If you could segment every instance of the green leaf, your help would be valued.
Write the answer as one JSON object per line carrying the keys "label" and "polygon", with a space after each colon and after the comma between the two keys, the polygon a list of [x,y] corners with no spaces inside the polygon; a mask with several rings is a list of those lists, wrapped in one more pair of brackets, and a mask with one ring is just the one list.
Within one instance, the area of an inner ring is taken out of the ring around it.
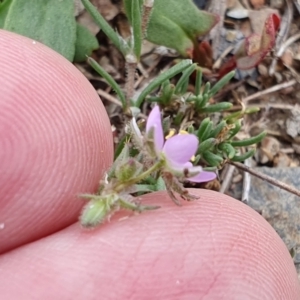
{"label": "green leaf", "polygon": [[240,155],[234,156],[231,160],[235,162],[240,162],[244,161],[249,158],[253,156],[255,153],[255,149],[251,149],[253,150],[250,150],[244,154]]}
{"label": "green leaf", "polygon": [[217,138],[217,137],[220,133],[225,127],[227,125],[226,121],[222,120],[215,128],[215,129],[212,130],[210,134],[210,138],[211,137]]}
{"label": "green leaf", "polygon": [[88,60],[88,62],[98,74],[102,76],[118,95],[120,100],[122,104],[124,109],[125,109],[126,105],[126,99],[124,94],[117,82],[96,62],[93,58],[89,57]]}
{"label": "green leaf", "polygon": [[235,156],[236,152],[236,151],[233,146],[229,143],[222,143],[217,147],[230,159],[231,159]]}
{"label": "green leaf", "polygon": [[223,77],[213,86],[209,92],[210,97],[212,97],[220,90],[234,77],[235,73],[235,71],[231,71]]}
{"label": "green leaf", "polygon": [[143,38],[142,37],[142,21],[141,10],[140,3],[139,5],[140,0],[132,0],[133,3],[132,8],[132,22],[133,34],[134,46],[133,44],[134,53],[138,61],[139,61],[141,53],[142,43]]}
{"label": "green leaf", "polygon": [[212,126],[212,122],[211,122],[209,117],[208,117],[204,119],[203,119],[198,129],[197,134],[198,138],[200,142],[204,140],[203,137],[204,134],[208,131],[209,131],[211,130],[206,128],[211,128]]}
{"label": "green leaf", "polygon": [[194,43],[198,36],[206,34],[218,21],[218,17],[207,12],[201,11],[195,5],[192,0],[168,0],[170,1],[162,0],[155,0],[148,25],[146,36],[148,40],[156,44],[161,45],[175,49],[182,55],[186,56],[192,51]]}
{"label": "green leaf", "polygon": [[210,138],[206,140],[202,142],[201,142],[198,148],[197,154],[201,154],[209,150],[214,146],[215,146],[216,142],[216,139],[212,138]]}
{"label": "green leaf", "polygon": [[266,132],[263,132],[255,136],[248,139],[241,140],[239,141],[235,141],[231,142],[231,145],[234,147],[241,147],[248,146],[259,143],[266,135]]}
{"label": "green leaf", "polygon": [[209,164],[209,166],[213,167],[217,167],[218,166],[223,162],[223,158],[218,155],[215,154],[209,151],[207,151],[202,154],[202,158]]}
{"label": "green leaf", "polygon": [[83,5],[85,6],[85,8],[90,14],[93,18],[95,22],[112,42],[117,48],[124,56],[130,52],[128,44],[123,40],[121,36],[117,33],[112,28],[104,18],[98,11],[94,5],[89,2],[91,1],[85,0],[81,0]]}
{"label": "green leaf", "polygon": [[0,28],[3,28],[4,27],[4,23],[9,10],[11,4],[13,0],[6,0],[1,3],[0,4]]}
{"label": "green leaf", "polygon": [[99,46],[97,38],[84,26],[81,26],[83,25],[77,23],[77,37],[75,47],[75,52],[74,61],[77,62],[82,62],[86,60],[87,56],[91,56],[92,51],[96,50]]}
{"label": "green leaf", "polygon": [[11,4],[4,23],[3,29],[17,33],[31,38],[44,44],[58,52],[70,61],[73,61],[75,52],[76,32],[76,24],[74,16],[74,0],[45,0],[41,1],[33,0],[13,0]]}
{"label": "green leaf", "polygon": [[196,75],[195,90],[195,95],[198,96],[200,95],[202,83],[202,69],[198,67],[196,71]]}
{"label": "green leaf", "polygon": [[156,191],[159,191],[166,190],[166,186],[164,181],[162,177],[160,176],[157,180],[156,184],[155,185]]}
{"label": "green leaf", "polygon": [[221,102],[221,103],[210,105],[206,106],[208,107],[201,108],[200,112],[201,111],[203,113],[209,113],[220,112],[224,110],[230,109],[232,107],[232,103],[228,102]]}
{"label": "green leaf", "polygon": [[178,94],[183,94],[187,91],[186,90],[189,80],[189,78],[193,72],[194,72],[196,68],[196,64],[193,64],[185,70],[182,74],[182,75],[178,81],[176,85],[175,92],[173,93]]}
{"label": "green leaf", "polygon": [[147,87],[143,90],[137,99],[135,103],[136,108],[137,107],[141,107],[140,106],[147,95],[149,94],[166,80],[168,80],[178,74],[182,72],[191,65],[192,65],[192,61],[188,59],[185,59],[175,65],[166,71],[162,73],[150,82]]}

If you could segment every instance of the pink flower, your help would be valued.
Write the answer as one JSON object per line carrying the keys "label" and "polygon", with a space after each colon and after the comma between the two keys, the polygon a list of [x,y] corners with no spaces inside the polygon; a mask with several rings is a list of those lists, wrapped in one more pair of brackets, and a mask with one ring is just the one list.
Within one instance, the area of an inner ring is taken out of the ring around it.
{"label": "pink flower", "polygon": [[170,138],[165,141],[163,131],[161,114],[159,106],[155,106],[152,110],[148,118],[146,126],[146,135],[154,140],[154,151],[158,158],[164,159],[166,163],[165,168],[170,172],[177,177],[182,177],[192,182],[205,182],[210,181],[216,178],[216,174],[212,172],[203,171],[202,167],[198,166],[194,167],[190,161],[190,160],[197,151],[199,143],[197,137],[192,134],[179,134]]}

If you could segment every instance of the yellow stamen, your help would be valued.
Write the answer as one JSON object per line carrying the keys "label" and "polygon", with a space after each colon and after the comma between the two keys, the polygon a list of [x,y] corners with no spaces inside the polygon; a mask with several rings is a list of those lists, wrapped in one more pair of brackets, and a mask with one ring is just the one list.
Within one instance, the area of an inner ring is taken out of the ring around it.
{"label": "yellow stamen", "polygon": [[170,129],[169,133],[165,138],[165,139],[169,139],[171,137],[175,135],[176,131],[175,129]]}
{"label": "yellow stamen", "polygon": [[181,130],[180,129],[179,134],[190,134],[185,130]]}

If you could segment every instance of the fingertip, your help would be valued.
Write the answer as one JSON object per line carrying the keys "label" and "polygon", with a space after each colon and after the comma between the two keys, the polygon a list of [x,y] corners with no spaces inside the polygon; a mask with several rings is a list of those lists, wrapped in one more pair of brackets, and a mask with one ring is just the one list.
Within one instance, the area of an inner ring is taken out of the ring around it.
{"label": "fingertip", "polygon": [[[152,193],[141,197],[142,202],[153,205],[161,204],[162,208],[156,211],[146,212],[139,215],[119,213],[114,216],[111,221],[92,231],[84,231],[76,224],[43,240],[21,248],[4,256],[0,278],[4,283],[1,292],[4,296],[11,281],[22,283],[19,290],[14,292],[15,297],[33,290],[33,283],[36,272],[44,275],[39,288],[30,293],[32,299],[71,298],[84,293],[84,299],[94,299],[99,293],[107,299],[213,299],[275,299],[298,300],[300,292],[299,284],[293,263],[285,246],[276,233],[264,219],[253,210],[236,200],[216,192],[200,190],[190,190],[194,194],[200,196],[199,200],[192,202],[184,202],[182,207],[175,206],[165,192]],[[55,281],[56,286],[62,287],[52,293],[53,278],[60,278],[59,282]],[[35,263],[34,271],[30,270],[29,265],[34,257]],[[84,291],[82,286],[89,286]]]}
{"label": "fingertip", "polygon": [[107,167],[111,164],[113,156],[113,147],[111,130],[109,120],[101,101],[93,88],[84,76],[69,62],[52,50],[35,41],[0,29],[0,41],[2,48],[10,51],[0,51],[0,62],[2,73],[0,92],[0,162],[0,223],[4,224],[4,229],[0,231],[0,253],[56,231],[76,221],[83,202],[77,199],[80,193],[95,191],[99,181]]}

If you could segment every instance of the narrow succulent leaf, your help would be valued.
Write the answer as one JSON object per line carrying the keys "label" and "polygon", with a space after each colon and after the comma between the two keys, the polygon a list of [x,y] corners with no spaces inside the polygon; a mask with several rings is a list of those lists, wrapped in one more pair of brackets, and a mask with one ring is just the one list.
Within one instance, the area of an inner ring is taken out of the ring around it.
{"label": "narrow succulent leaf", "polygon": [[188,85],[190,75],[194,72],[196,68],[196,64],[193,64],[187,68],[182,74],[182,75],[178,81],[175,88],[175,94],[180,95],[180,94],[184,94],[186,91],[187,83]]}
{"label": "narrow succulent leaf", "polygon": [[204,95],[209,94],[209,93],[211,86],[210,82],[207,82],[204,87],[204,89],[202,93]]}
{"label": "narrow succulent leaf", "polygon": [[232,103],[228,102],[221,102],[221,103],[210,105],[207,106],[201,109],[201,112],[204,113],[209,113],[220,112],[231,108],[232,107]]}
{"label": "narrow succulent leaf", "polygon": [[140,0],[132,0],[132,4],[131,11],[132,11],[131,16],[133,33],[134,49],[134,53],[138,61],[139,61],[141,53],[142,43],[143,38],[142,35],[142,22]]}
{"label": "narrow succulent leaf", "polygon": [[210,120],[201,137],[201,139],[199,139],[201,143],[202,142],[205,141],[211,134],[211,133],[213,126],[213,122]]}
{"label": "narrow succulent leaf", "polygon": [[195,129],[193,125],[191,125],[187,128],[187,132],[190,134],[195,134]]}
{"label": "narrow succulent leaf", "polygon": [[251,157],[255,154],[255,149],[251,149],[253,150],[250,150],[244,154],[235,156],[230,160],[236,162],[241,162],[246,160],[247,159]]}
{"label": "narrow succulent leaf", "polygon": [[235,73],[235,71],[231,71],[218,81],[211,89],[209,93],[210,97],[212,97],[217,93],[234,77]]}
{"label": "narrow succulent leaf", "polygon": [[260,109],[259,107],[249,107],[251,108],[247,108],[240,111],[235,112],[224,117],[225,121],[226,119],[228,123],[232,123],[236,121],[238,119],[240,119],[244,117],[244,115],[249,114],[255,113],[261,110]]}
{"label": "narrow succulent leaf", "polygon": [[183,60],[177,64],[166,71],[162,73],[149,83],[149,84],[141,93],[135,102],[135,106],[140,107],[140,106],[147,95],[151,93],[154,89],[158,88],[165,80],[168,80],[172,78],[178,74],[182,72],[191,65],[192,65],[192,61],[189,59],[185,59],[187,60]]}
{"label": "narrow succulent leaf", "polygon": [[130,52],[129,50],[129,46],[125,43],[123,39],[119,34],[115,32],[104,18],[98,11],[94,5],[88,0],[82,0],[82,3],[87,11],[88,11],[93,18],[95,22],[101,29],[112,42],[116,47],[124,56]]}
{"label": "narrow succulent leaf", "polygon": [[231,144],[234,147],[242,147],[249,146],[255,144],[256,144],[262,141],[262,139],[266,136],[266,132],[263,132],[253,137],[239,141],[232,141]]}
{"label": "narrow succulent leaf", "polygon": [[216,143],[216,139],[214,138],[210,138],[206,140],[202,142],[201,142],[198,148],[197,154],[201,154],[207,151],[207,150],[211,150],[214,147]]}
{"label": "narrow succulent leaf", "polygon": [[153,102],[162,103],[161,99],[162,101],[161,97],[154,96],[151,96],[147,97],[147,102]]}
{"label": "narrow succulent leaf", "polygon": [[173,124],[176,126],[180,126],[180,123],[181,125],[183,119],[185,116],[183,112],[178,112],[175,117],[173,121]]}
{"label": "narrow succulent leaf", "polygon": [[158,101],[164,105],[169,105],[172,99],[172,97],[174,93],[175,88],[173,84],[171,84],[169,80],[167,80],[163,82],[162,87],[162,93],[160,97],[159,98],[160,100]]}
{"label": "narrow succulent leaf", "polygon": [[218,155],[215,154],[209,151],[207,151],[202,154],[202,158],[207,162],[209,166],[213,167],[217,167],[218,166],[223,162],[223,158]]}
{"label": "narrow succulent leaf", "polygon": [[96,62],[93,58],[89,57],[88,60],[88,62],[98,74],[102,76],[117,94],[121,102],[124,109],[126,108],[126,99],[124,94],[117,82]]}
{"label": "narrow succulent leaf", "polygon": [[227,122],[223,120],[215,127],[216,128],[212,130],[210,136],[211,137],[217,138],[220,132],[226,127],[227,123]]}
{"label": "narrow succulent leaf", "polygon": [[248,107],[250,108],[246,108],[244,112],[244,114],[250,114],[255,113],[260,111],[260,108],[258,107]]}
{"label": "narrow succulent leaf", "polygon": [[224,154],[225,152],[225,154],[227,158],[231,159],[235,156],[236,152],[235,148],[229,143],[221,143],[218,147]]}
{"label": "narrow succulent leaf", "polygon": [[197,98],[196,102],[195,103],[195,109],[198,113],[199,112],[206,106],[209,99],[209,95],[207,94],[200,94]]}
{"label": "narrow succulent leaf", "polygon": [[203,140],[202,137],[206,129],[209,125],[210,121],[211,122],[209,117],[208,117],[203,120],[202,121],[198,129],[197,134],[199,140],[201,141]]}
{"label": "narrow succulent leaf", "polygon": [[202,69],[198,67],[196,71],[196,75],[195,90],[195,95],[198,96],[200,94],[202,85]]}
{"label": "narrow succulent leaf", "polygon": [[227,139],[228,140],[229,140],[235,136],[240,130],[242,126],[241,124],[241,120],[237,120],[234,124],[234,127],[231,131],[230,129],[230,133]]}

